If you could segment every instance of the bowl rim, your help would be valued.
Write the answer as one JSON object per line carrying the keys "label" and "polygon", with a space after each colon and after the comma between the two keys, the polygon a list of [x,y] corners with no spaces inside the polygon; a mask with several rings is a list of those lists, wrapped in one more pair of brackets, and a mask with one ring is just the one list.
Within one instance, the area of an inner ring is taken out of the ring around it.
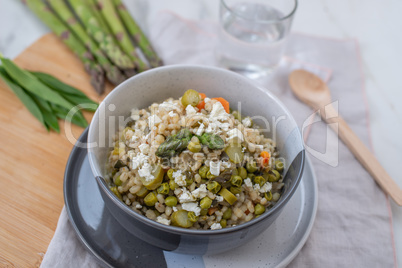
{"label": "bowl rim", "polygon": [[[301,154],[301,166],[296,177],[296,181],[289,190],[286,199],[280,198],[278,202],[270,209],[259,217],[233,227],[214,230],[194,229],[189,229],[162,224],[136,212],[119,199],[109,188],[105,180],[100,174],[96,174],[96,160],[93,152],[88,147],[88,158],[92,172],[98,184],[102,190],[114,204],[120,208],[131,217],[153,228],[175,234],[183,235],[184,234],[196,236],[215,235],[219,235],[241,231],[263,221],[271,215],[280,212],[287,202],[291,199],[299,184],[304,171],[305,163],[305,153],[304,144],[302,144],[302,149],[299,154]],[[151,75],[162,70],[191,69],[204,70],[223,73],[234,78],[242,80],[269,97],[275,101],[286,114],[294,126],[298,129],[295,120],[287,108],[279,99],[266,89],[249,79],[229,70],[217,67],[203,65],[189,64],[177,64],[154,68],[138,74],[128,79],[114,88],[103,100],[99,106],[105,105],[106,101],[113,98],[124,86],[132,81],[142,77]],[[88,144],[90,144],[93,130],[93,123],[99,116],[99,107],[95,113],[90,124],[88,134]],[[303,140],[299,129],[297,133],[301,141]]]}

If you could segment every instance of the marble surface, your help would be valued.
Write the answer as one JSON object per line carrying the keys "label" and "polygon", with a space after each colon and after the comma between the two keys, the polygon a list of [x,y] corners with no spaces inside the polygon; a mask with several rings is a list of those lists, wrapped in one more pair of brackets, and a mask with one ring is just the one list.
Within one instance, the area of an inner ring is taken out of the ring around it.
{"label": "marble surface", "polygon": [[[399,16],[402,9],[402,1],[392,0],[367,0],[363,2],[358,0],[299,0],[299,5],[293,26],[293,31],[331,38],[345,38],[354,39],[359,43],[363,69],[365,86],[367,92],[370,114],[371,131],[374,153],[385,168],[402,188],[402,178],[399,165],[402,160],[402,141],[400,137],[402,130],[402,105],[398,105],[402,98],[402,82],[400,78],[401,72],[402,54],[399,50],[402,46],[402,21]],[[50,31],[19,1],[13,0],[0,0],[0,51],[7,57],[13,58],[44,34]],[[144,25],[160,10],[169,9],[188,19],[199,19],[216,20],[218,13],[218,0],[195,0],[191,1],[181,0],[132,0],[126,1],[130,10]],[[402,207],[398,207],[391,201],[391,205],[398,263],[402,268]]]}

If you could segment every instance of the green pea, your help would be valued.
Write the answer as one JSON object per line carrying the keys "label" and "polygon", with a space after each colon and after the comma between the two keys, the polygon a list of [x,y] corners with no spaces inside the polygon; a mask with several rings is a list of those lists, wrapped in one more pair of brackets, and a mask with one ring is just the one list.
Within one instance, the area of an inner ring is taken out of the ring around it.
{"label": "green pea", "polygon": [[278,193],[274,193],[273,196],[272,200],[275,202],[277,202],[279,200],[280,196],[280,194]]}
{"label": "green pea", "polygon": [[222,218],[227,220],[231,218],[232,214],[232,210],[233,209],[229,208],[223,213]]}
{"label": "green pea", "polygon": [[198,215],[197,217],[193,211],[189,211],[191,212],[188,212],[188,217],[191,222],[194,223],[198,221]]}
{"label": "green pea", "polygon": [[259,184],[261,188],[265,183],[266,182],[265,179],[261,176],[256,176],[254,179],[254,184]]}
{"label": "green pea", "polygon": [[253,181],[256,176],[256,175],[252,173],[248,173],[247,176],[248,179],[249,177],[251,181],[252,180]]}
{"label": "green pea", "polygon": [[165,195],[169,193],[170,187],[169,189],[169,184],[167,183],[163,183],[157,188],[157,192],[160,194],[164,194]]}
{"label": "green pea", "polygon": [[280,173],[278,171],[274,170],[270,170],[268,176],[268,181],[271,182],[275,182],[279,180],[280,178]]}
{"label": "green pea", "polygon": [[238,174],[242,179],[246,179],[247,177],[247,170],[243,167],[239,167],[238,170]]}
{"label": "green pea", "polygon": [[202,216],[203,216],[207,215],[208,211],[208,209],[201,209],[200,214]]}
{"label": "green pea", "polygon": [[255,162],[253,161],[249,162],[247,162],[246,167],[246,168],[249,173],[253,173],[257,171],[258,169],[258,168]]}
{"label": "green pea", "polygon": [[264,193],[264,197],[269,201],[271,201],[273,197],[272,193],[271,192],[271,191]]}
{"label": "green pea", "polygon": [[172,189],[172,191],[176,189],[178,187],[177,183],[173,180],[170,180],[169,183],[169,187],[171,191]]}
{"label": "green pea", "polygon": [[211,192],[215,194],[218,193],[221,188],[221,186],[218,182],[214,181],[210,182],[207,185],[207,189]]}
{"label": "green pea", "polygon": [[177,198],[174,196],[168,196],[165,200],[165,204],[170,207],[173,207],[177,205]]}
{"label": "green pea", "polygon": [[120,176],[121,175],[117,176],[114,182],[116,186],[121,186],[122,185],[122,181],[120,180]]}
{"label": "green pea", "polygon": [[256,215],[260,215],[265,212],[265,206],[264,206],[260,204],[256,204],[254,208],[254,214]]}
{"label": "green pea", "polygon": [[169,179],[172,179],[170,180],[175,179],[173,177],[173,173],[176,171],[173,169],[169,169],[167,172],[167,177],[168,175]]}
{"label": "green pea", "polygon": [[277,160],[275,162],[275,167],[278,172],[282,172],[284,169],[284,163],[282,162],[283,161]]}
{"label": "green pea", "polygon": [[229,190],[231,190],[229,191],[236,195],[237,194],[241,193],[242,189],[241,187],[237,187],[231,186]]}
{"label": "green pea", "polygon": [[186,91],[182,97],[181,102],[184,107],[187,107],[188,105],[197,106],[201,99],[201,98],[198,92],[192,89],[190,89]]}
{"label": "green pea", "polygon": [[116,186],[110,188],[113,193],[121,200],[122,200],[122,197]]}
{"label": "green pea", "polygon": [[207,209],[211,207],[212,201],[213,200],[208,197],[203,197],[205,198],[201,199],[200,203],[200,207],[203,209]]}
{"label": "green pea", "polygon": [[241,186],[243,181],[241,177],[239,176],[232,176],[230,180],[230,183],[234,186],[239,187]]}
{"label": "green pea", "polygon": [[150,192],[144,199],[144,202],[146,206],[154,206],[158,200],[155,193],[154,192]]}
{"label": "green pea", "polygon": [[226,219],[222,219],[220,222],[220,225],[223,227],[221,228],[226,228],[227,224],[227,223]]}
{"label": "green pea", "polygon": [[199,171],[198,172],[202,179],[203,179],[207,178],[207,174],[209,170],[209,167],[208,167],[204,165],[205,166],[200,167]]}
{"label": "green pea", "polygon": [[196,153],[200,151],[201,151],[201,146],[198,142],[198,144],[193,142],[189,142],[188,146],[187,147],[188,150],[194,153]]}

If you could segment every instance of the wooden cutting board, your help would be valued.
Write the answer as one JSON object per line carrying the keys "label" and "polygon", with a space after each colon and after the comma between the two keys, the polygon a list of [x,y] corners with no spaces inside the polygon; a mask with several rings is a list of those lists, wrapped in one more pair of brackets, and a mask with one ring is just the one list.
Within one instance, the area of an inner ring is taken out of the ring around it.
{"label": "wooden cutting board", "polygon": [[[0,267],[34,267],[39,265],[54,233],[61,210],[64,204],[63,195],[63,179],[65,167],[70,152],[74,144],[74,140],[66,139],[64,121],[59,121],[61,133],[48,132],[28,111],[16,96],[7,87],[0,79],[0,94],[1,98],[0,113],[0,255]],[[78,58],[60,41],[52,33],[44,36],[19,55],[14,61],[21,67],[31,70],[46,72],[81,90],[94,100],[99,101],[112,89],[112,85],[107,85],[106,93],[101,96],[97,95],[89,83],[89,78]],[[73,126],[71,131],[76,139],[83,132],[82,128]],[[84,113],[89,123],[93,113]]]}

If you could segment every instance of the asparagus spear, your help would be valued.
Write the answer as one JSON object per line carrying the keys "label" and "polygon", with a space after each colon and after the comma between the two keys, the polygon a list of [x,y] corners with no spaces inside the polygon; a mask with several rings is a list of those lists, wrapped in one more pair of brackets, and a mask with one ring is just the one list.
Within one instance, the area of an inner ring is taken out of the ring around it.
{"label": "asparagus spear", "polygon": [[96,43],[88,36],[83,28],[79,22],[75,18],[73,14],[65,3],[64,1],[56,0],[48,0],[48,2],[58,16],[66,23],[69,28],[84,44],[93,54],[106,73],[106,75],[110,82],[116,85],[119,84],[125,80],[125,78],[117,67],[113,65],[100,49]]}
{"label": "asparagus spear", "polygon": [[96,0],[97,6],[110,29],[114,35],[122,49],[136,64],[140,72],[148,69],[145,63],[139,58],[137,54],[134,46],[126,30],[117,13],[111,0]]}
{"label": "asparagus spear", "polygon": [[105,53],[109,58],[120,70],[133,69],[135,68],[135,66],[131,59],[123,52],[115,42],[112,36],[103,30],[93,13],[82,0],[68,0],[70,5],[83,24],[86,29],[88,34],[97,42],[99,46]]}
{"label": "asparagus spear", "polygon": [[93,14],[96,18],[99,24],[105,32],[111,35],[113,35],[111,31],[101,13],[97,3],[96,0],[84,0],[84,1],[89,8],[93,11]]}
{"label": "asparagus spear", "polygon": [[91,84],[99,94],[103,93],[104,89],[104,73],[101,67],[97,63],[94,59],[93,56],[77,38],[75,35],[70,32],[65,24],[56,16],[52,12],[41,0],[26,0],[25,2],[32,11],[52,30],[55,34],[59,36],[64,43],[80,58],[91,77]]}
{"label": "asparagus spear", "polygon": [[154,49],[151,45],[149,41],[141,29],[127,10],[125,5],[119,0],[112,0],[115,7],[122,21],[132,38],[139,47],[148,61],[151,67],[156,67],[164,65],[162,61],[158,56]]}

